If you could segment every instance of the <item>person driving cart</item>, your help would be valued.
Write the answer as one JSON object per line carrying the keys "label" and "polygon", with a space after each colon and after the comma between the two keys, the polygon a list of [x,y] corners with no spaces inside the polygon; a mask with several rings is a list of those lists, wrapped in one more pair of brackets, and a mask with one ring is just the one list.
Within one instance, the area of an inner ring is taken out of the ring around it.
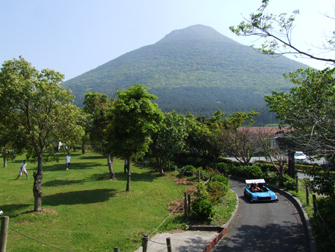
{"label": "person driving cart", "polygon": [[260,187],[257,187],[259,186],[255,183],[253,184],[252,185],[251,190],[255,192],[260,191],[261,191]]}

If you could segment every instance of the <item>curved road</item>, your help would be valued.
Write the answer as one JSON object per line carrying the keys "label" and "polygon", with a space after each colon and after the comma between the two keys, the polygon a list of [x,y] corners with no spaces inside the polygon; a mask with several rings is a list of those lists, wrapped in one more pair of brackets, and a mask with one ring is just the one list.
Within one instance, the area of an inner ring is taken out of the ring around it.
{"label": "curved road", "polygon": [[268,203],[250,203],[243,195],[245,184],[234,180],[230,180],[230,187],[238,195],[240,203],[237,211],[236,216],[230,226],[226,235],[214,248],[211,252],[234,252],[249,251],[254,252],[258,251],[263,252],[269,251],[274,252],[286,252],[309,251],[307,235],[305,234],[301,218],[293,204],[285,197],[280,194],[277,194],[280,201]]}

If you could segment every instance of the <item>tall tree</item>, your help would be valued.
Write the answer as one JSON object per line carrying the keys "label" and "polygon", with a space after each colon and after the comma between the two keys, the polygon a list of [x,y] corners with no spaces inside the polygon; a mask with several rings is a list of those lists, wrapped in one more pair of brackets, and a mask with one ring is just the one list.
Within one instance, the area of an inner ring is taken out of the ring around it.
{"label": "tall tree", "polygon": [[107,129],[110,123],[108,116],[111,111],[113,99],[108,99],[108,96],[105,94],[101,94],[97,92],[92,92],[85,95],[84,105],[83,111],[89,115],[87,118],[87,123],[85,128],[89,135],[91,140],[97,144],[101,145],[103,152],[107,157],[107,161],[110,175],[110,179],[115,179],[115,174],[112,167],[113,159],[112,153],[108,150],[108,146],[110,143],[107,139]]}
{"label": "tall tree", "polygon": [[191,153],[193,154],[200,155],[207,155],[209,146],[208,139],[209,134],[210,136],[210,131],[208,126],[205,122],[205,118],[201,118],[199,117],[195,118],[189,111],[186,117],[187,133],[187,137],[185,140],[185,149]]}
{"label": "tall tree", "polygon": [[179,114],[175,111],[164,114],[163,122],[159,125],[159,129],[151,135],[152,141],[150,148],[155,156],[157,165],[159,168],[161,175],[164,175],[164,166],[172,157],[176,153],[182,150],[184,144],[184,140],[187,135],[186,130],[186,120],[185,116]]}
{"label": "tall tree", "polygon": [[257,140],[255,133],[251,129],[250,127],[246,127],[238,129],[234,129],[233,127],[230,129],[226,129],[222,131],[223,137],[225,140],[225,151],[237,159],[240,163],[249,164],[253,154],[259,146]]}
{"label": "tall tree", "polygon": [[267,158],[269,159],[273,166],[281,176],[283,176],[284,168],[286,162],[288,157],[284,154],[287,154],[288,147],[285,143],[285,139],[280,142],[278,136],[279,128],[267,127],[258,127],[255,133],[255,137],[258,145],[262,150]]}
{"label": "tall tree", "polygon": [[127,182],[126,191],[130,191],[130,178],[131,174],[130,169],[130,158],[133,153],[142,152],[146,152],[151,141],[150,137],[152,133],[157,131],[162,120],[163,116],[156,103],[150,101],[158,98],[154,95],[147,93],[148,88],[143,85],[136,83],[126,90],[120,90],[117,94],[117,100],[114,102],[111,115],[111,124],[108,129],[107,138],[110,143],[109,149],[116,156],[127,160]]}
{"label": "tall tree", "polygon": [[335,81],[334,79],[335,69],[327,69],[320,71],[311,68],[304,70],[300,69],[285,76],[298,86],[290,89],[290,92],[277,92],[273,91],[271,96],[265,96],[265,99],[272,111],[277,113],[277,116],[280,120],[279,126],[289,125],[289,127],[286,133],[298,147],[325,157],[331,158],[335,157]]}
{"label": "tall tree", "polygon": [[43,174],[43,155],[46,151],[49,157],[57,158],[54,152],[54,141],[60,140],[68,145],[72,145],[82,134],[82,128],[76,124],[81,110],[72,104],[73,98],[70,91],[65,89],[61,85],[64,76],[58,72],[48,69],[43,69],[40,72],[22,57],[18,59],[8,60],[3,63],[0,74],[0,119],[4,125],[13,129],[11,133],[13,134],[17,133],[22,136],[23,143],[15,143],[15,150],[20,144],[26,147],[28,158],[32,157],[38,161],[37,173],[34,173],[34,183],[33,190],[35,202],[34,207],[34,211],[41,211],[41,205],[42,191],[41,187]]}

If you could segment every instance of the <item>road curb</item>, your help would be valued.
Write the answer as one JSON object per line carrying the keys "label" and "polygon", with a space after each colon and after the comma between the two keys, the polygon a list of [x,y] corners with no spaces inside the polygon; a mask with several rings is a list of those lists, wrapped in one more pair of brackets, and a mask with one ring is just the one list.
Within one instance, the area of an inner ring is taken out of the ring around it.
{"label": "road curb", "polygon": [[309,241],[310,252],[317,252],[317,249],[312,227],[311,221],[306,210],[305,210],[301,201],[290,193],[275,186],[269,185],[267,185],[270,189],[276,192],[278,192],[285,196],[286,198],[290,200],[293,205],[295,206],[298,211],[300,216],[306,233]]}

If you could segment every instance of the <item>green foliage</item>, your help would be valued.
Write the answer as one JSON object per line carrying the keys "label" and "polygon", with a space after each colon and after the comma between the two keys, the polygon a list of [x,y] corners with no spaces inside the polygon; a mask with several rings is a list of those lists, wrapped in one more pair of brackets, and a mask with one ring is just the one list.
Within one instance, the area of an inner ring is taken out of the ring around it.
{"label": "green foliage", "polygon": [[289,190],[294,190],[296,187],[296,180],[290,177],[289,175],[285,174],[283,176],[279,176],[278,175],[277,180],[280,186],[284,185],[286,189]]}
{"label": "green foliage", "polygon": [[216,204],[218,203],[223,196],[227,193],[228,189],[229,189],[227,185],[221,182],[217,181],[210,181],[208,184],[208,189],[209,194],[208,198],[211,203]]}
{"label": "green foliage", "polygon": [[[158,105],[151,102],[151,100],[158,98],[157,97],[147,92],[147,87],[135,83],[134,86],[130,87],[126,90],[120,90],[118,93],[118,99],[114,102],[111,115],[111,122],[107,132],[107,141],[109,141],[108,151],[112,152],[115,156],[126,159],[128,160],[128,164],[130,164],[130,158],[133,153],[141,153],[147,152],[151,141],[150,136],[159,129],[159,125],[162,121],[163,117],[162,112],[158,109]],[[130,165],[128,165],[128,174],[126,191],[129,191],[130,181]]]}
{"label": "green foliage", "polygon": [[241,166],[232,166],[230,170],[230,173],[235,176],[242,177],[247,179],[258,178],[262,178],[264,175],[259,167],[255,165],[248,166],[244,166],[240,165]]}
{"label": "green foliage", "polygon": [[164,174],[163,166],[172,158],[174,154],[180,152],[184,145],[184,140],[187,136],[186,127],[186,119],[184,116],[177,114],[174,110],[170,113],[166,113],[161,124],[160,123],[157,131],[152,133],[151,136],[152,142],[150,146],[150,149],[156,159],[157,166],[159,167],[161,174]]}
{"label": "green foliage", "polygon": [[220,174],[216,175],[215,175],[212,177],[211,178],[212,181],[217,181],[221,183],[226,186],[229,186],[229,182],[228,178],[222,175],[218,175]]}
{"label": "green foliage", "polygon": [[208,198],[204,198],[203,197],[195,199],[191,204],[192,214],[192,216],[199,220],[207,220],[212,217],[213,217],[215,213],[213,208],[213,204],[210,202]]}
{"label": "green foliage", "polygon": [[150,134],[158,130],[158,126],[162,119],[162,114],[157,105],[151,102],[151,100],[158,98],[151,94],[147,93],[147,87],[137,84],[125,90],[120,90],[118,93],[118,98],[114,103],[112,111],[112,122],[108,130],[108,138],[111,142],[111,149],[115,155],[123,158],[127,157],[129,153],[145,151],[147,150],[150,142]]}
{"label": "green foliage", "polygon": [[224,195],[228,192],[229,188],[229,180],[225,176],[221,175],[218,174],[211,177],[211,181],[208,184],[209,199],[211,203],[217,204]]}
{"label": "green foliage", "polygon": [[202,181],[200,181],[196,186],[197,190],[196,194],[197,198],[206,198],[208,197],[208,193],[204,182]]}
{"label": "green foliage", "polygon": [[197,169],[193,166],[191,165],[187,165],[183,167],[179,170],[180,174],[182,174],[186,176],[193,176],[191,175],[196,174]]}
{"label": "green foliage", "polygon": [[[334,215],[335,201],[328,198],[318,198],[317,201],[318,214],[314,215],[313,222],[313,231],[317,244],[318,251],[331,251],[335,248],[333,243],[335,236],[335,219]],[[324,228],[324,218],[327,226],[326,231]]]}
{"label": "green foliage", "polygon": [[[257,111],[264,110],[263,123],[269,123],[269,119],[274,119],[274,114],[270,117],[262,97],[274,90],[287,90],[293,85],[282,78],[282,73],[291,71],[306,66],[284,58],[274,59],[260,55],[250,48],[241,45],[218,33],[209,27],[198,25],[180,31],[178,37],[167,39],[166,37],[157,43],[143,47],[123,55],[105,64],[66,82],[65,86],[71,89],[76,97],[75,103],[81,107],[86,93],[95,90],[100,93],[110,94],[111,90],[126,89],[134,83],[143,84],[150,88],[150,92],[158,96],[157,102],[162,111],[167,112],[174,110],[185,115],[190,111],[192,114],[210,117],[216,110],[224,111],[227,115],[239,111],[249,112],[251,107]],[[193,31],[201,36],[189,36]],[[208,34],[216,34],[212,37]]]}

